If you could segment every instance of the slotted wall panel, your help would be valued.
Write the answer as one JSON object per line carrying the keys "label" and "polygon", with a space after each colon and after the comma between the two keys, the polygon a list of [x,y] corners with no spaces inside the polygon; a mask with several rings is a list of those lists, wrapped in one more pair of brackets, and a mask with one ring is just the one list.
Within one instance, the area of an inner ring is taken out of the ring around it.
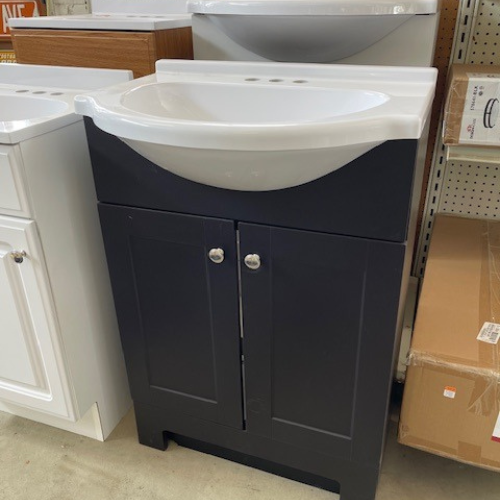
{"label": "slotted wall panel", "polygon": [[[452,159],[446,160],[446,149],[441,142],[442,116],[441,112],[427,190],[425,207],[422,220],[422,226],[413,271],[414,276],[423,275],[435,213],[443,212],[479,218],[498,218],[500,212],[499,177],[495,169],[500,167],[500,149],[482,148],[474,148],[474,155],[470,155],[468,149],[464,149],[463,157],[460,157],[460,149],[454,148]],[[500,65],[500,0],[461,0],[459,8],[450,63],[465,63],[489,65]],[[489,182],[476,184],[481,177]],[[488,183],[490,190],[483,189]]]}

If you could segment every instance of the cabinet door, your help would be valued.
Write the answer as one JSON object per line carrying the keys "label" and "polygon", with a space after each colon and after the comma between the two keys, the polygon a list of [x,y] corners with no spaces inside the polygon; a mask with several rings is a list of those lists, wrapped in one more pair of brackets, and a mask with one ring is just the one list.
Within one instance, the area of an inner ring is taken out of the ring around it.
{"label": "cabinet door", "polygon": [[[242,428],[241,371],[236,248],[234,223],[230,221],[166,213],[149,210],[100,205],[100,213],[107,256],[132,395],[136,401],[168,409],[172,409],[237,428]],[[207,256],[211,248],[224,249],[224,261],[213,263]]]}
{"label": "cabinet door", "polygon": [[[47,413],[74,420],[76,418],[71,398],[62,356],[49,285],[34,223],[33,221],[0,216],[0,399]],[[17,262],[13,258],[14,251],[24,251],[27,255]]]}
{"label": "cabinet door", "polygon": [[[404,251],[404,246],[355,238],[245,224],[239,224],[242,265],[243,343],[247,415],[247,431],[345,459],[357,457],[357,445],[370,449],[367,460],[377,460],[380,456],[389,391]],[[262,263],[258,269],[249,269],[244,262],[246,254],[259,254]]]}

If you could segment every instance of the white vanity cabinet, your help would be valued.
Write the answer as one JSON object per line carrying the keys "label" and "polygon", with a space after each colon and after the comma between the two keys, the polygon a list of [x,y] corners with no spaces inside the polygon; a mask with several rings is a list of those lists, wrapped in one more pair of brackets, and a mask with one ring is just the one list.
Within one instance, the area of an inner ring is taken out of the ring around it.
{"label": "white vanity cabinet", "polygon": [[57,332],[57,323],[50,292],[50,286],[36,228],[34,221],[4,216],[0,216],[0,316],[2,324],[2,333],[0,337],[0,398],[15,403],[61,417],[74,419],[75,415],[69,390]]}
{"label": "white vanity cabinet", "polygon": [[[24,99],[28,106],[22,109],[0,107],[0,410],[101,440],[106,438],[131,406],[125,368],[106,264],[96,205],[96,197],[86,137],[82,120],[73,113],[72,101],[76,92],[70,85],[76,82],[84,88],[96,88],[130,79],[130,72],[105,70],[104,81],[99,75],[102,70],[89,70],[13,65],[8,68],[0,67],[0,103]],[[55,99],[64,104],[55,104],[64,111],[41,118],[24,119],[25,115]]]}

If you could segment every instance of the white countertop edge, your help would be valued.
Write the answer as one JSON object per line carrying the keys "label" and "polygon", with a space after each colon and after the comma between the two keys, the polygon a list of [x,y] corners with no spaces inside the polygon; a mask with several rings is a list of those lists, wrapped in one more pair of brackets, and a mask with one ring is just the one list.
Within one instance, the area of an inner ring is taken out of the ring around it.
{"label": "white countertop edge", "polygon": [[11,130],[3,130],[0,126],[0,145],[5,144],[9,145],[19,143],[54,131],[82,120],[82,117],[72,112],[60,116],[52,117],[45,119],[41,118],[39,123],[31,123],[29,126]]}
{"label": "white countertop edge", "polygon": [[[156,74],[135,81],[136,84],[142,83],[146,84],[161,81],[163,77],[171,78],[180,77],[184,78],[190,75],[202,75],[204,79],[212,75],[252,77],[284,77],[300,79],[313,78],[319,81],[334,78],[338,81],[351,80],[358,80],[365,81],[368,77],[371,81],[392,82],[395,88],[402,84],[410,85],[435,83],[437,76],[437,69],[430,67],[423,68],[417,67],[361,65],[329,64],[279,63],[279,73],[275,72],[276,62],[248,62],[175,60],[163,59],[155,62]],[[349,73],[345,74],[348,67]]]}
{"label": "white countertop edge", "polygon": [[18,85],[21,87],[37,87],[61,89],[66,89],[69,91],[76,91],[93,90],[114,85],[132,80],[133,76],[132,72],[128,70],[86,68],[21,64],[14,63],[12,64],[0,64],[0,85]]}
{"label": "white countertop edge", "polygon": [[187,13],[186,0],[90,0],[91,5],[91,9],[94,14],[101,13],[130,14],[128,13],[137,14],[168,15],[182,13]]}
{"label": "white countertop edge", "polygon": [[414,113],[398,114],[397,107],[390,103],[362,112],[311,123],[239,124],[212,123],[180,120],[169,120],[141,115],[137,113],[110,109],[89,96],[75,96],[75,113],[91,117],[97,127],[106,132],[121,138],[178,147],[198,149],[212,149],[228,151],[294,151],[316,149],[325,149],[391,140],[420,138],[429,112],[432,99],[420,99],[420,104]]}
{"label": "white countertop edge", "polygon": [[187,0],[187,11],[196,14],[270,15],[399,15],[432,14],[439,12],[441,0],[304,0]]}
{"label": "white countertop edge", "polygon": [[164,19],[160,18],[144,17],[130,18],[125,15],[121,16],[110,14],[109,18],[103,19],[102,14],[98,16],[90,14],[79,16],[58,16],[23,18],[11,18],[8,22],[10,28],[53,29],[67,29],[129,31],[155,31],[191,27],[192,23],[190,14],[183,14],[167,16]]}

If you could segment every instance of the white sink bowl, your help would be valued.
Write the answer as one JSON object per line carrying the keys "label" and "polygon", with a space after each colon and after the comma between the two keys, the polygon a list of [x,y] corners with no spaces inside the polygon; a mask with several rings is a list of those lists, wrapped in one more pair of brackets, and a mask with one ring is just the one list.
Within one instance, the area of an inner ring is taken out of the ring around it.
{"label": "white sink bowl", "polygon": [[131,72],[120,70],[97,70],[85,68],[59,67],[13,64],[0,64],[0,144],[14,144],[41,135],[81,120],[74,112],[74,95],[86,89],[94,89],[114,83],[130,80]]}
{"label": "white sink bowl", "polygon": [[196,15],[203,15],[213,23],[231,39],[246,49],[259,56],[269,60],[285,62],[306,62],[329,63],[343,59],[360,52],[383,38],[415,15],[437,13],[439,0],[230,0],[188,0],[188,11]]}
{"label": "white sink bowl", "polygon": [[34,95],[25,96],[23,95],[4,95],[0,94],[0,123],[20,120],[23,121],[52,116],[64,112],[69,108],[69,104],[63,101],[48,98],[38,97]]}
{"label": "white sink bowl", "polygon": [[163,119],[242,126],[265,125],[270,127],[281,124],[297,124],[323,120],[337,116],[360,112],[381,105],[389,99],[386,94],[357,89],[317,88],[297,84],[293,86],[282,86],[261,84],[245,85],[238,83],[229,83],[222,85],[216,83],[188,82],[166,82],[140,86],[123,95],[122,104],[125,108]]}
{"label": "white sink bowl", "polygon": [[343,166],[386,140],[419,138],[432,102],[437,70],[431,69],[307,65],[296,64],[172,61],[158,61],[156,74],[130,82],[75,97],[75,112],[91,117],[98,127],[121,138],[136,151],[158,165],[182,177],[201,183],[227,189],[257,191],[282,189],[310,182]]}
{"label": "white sink bowl", "polygon": [[259,56],[273,61],[290,62],[332,63],[358,53],[380,40],[412,17],[411,15],[381,16],[296,16],[271,15],[267,16],[237,15],[206,15],[216,25],[230,38],[246,49]]}
{"label": "white sink bowl", "polygon": [[15,143],[47,132],[78,120],[73,111],[73,97],[78,92],[39,86],[33,86],[19,84],[15,85],[2,85],[0,74],[0,144],[6,144]]}

